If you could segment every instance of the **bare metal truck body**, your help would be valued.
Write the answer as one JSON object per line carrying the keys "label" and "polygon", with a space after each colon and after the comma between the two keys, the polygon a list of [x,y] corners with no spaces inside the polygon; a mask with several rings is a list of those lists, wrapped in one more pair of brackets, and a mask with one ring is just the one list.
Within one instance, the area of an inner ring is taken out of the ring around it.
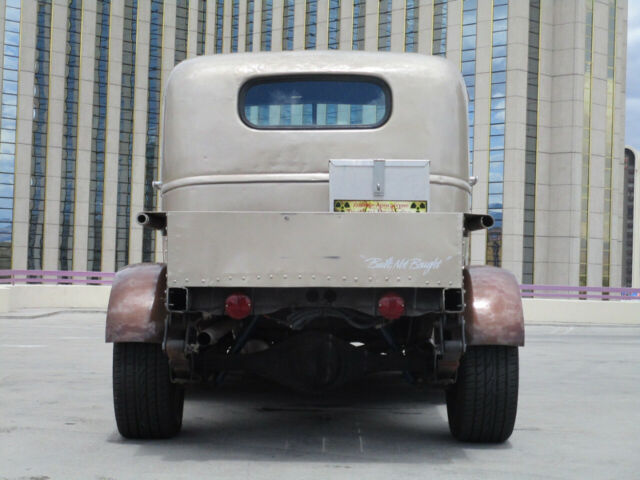
{"label": "bare metal truck body", "polygon": [[[409,54],[349,52],[289,52],[285,53],[217,55],[185,61],[173,70],[166,89],[161,183],[162,211],[140,213],[138,223],[161,232],[164,263],[131,265],[116,274],[107,317],[107,341],[114,342],[114,400],[118,427],[123,436],[137,438],[169,437],[180,431],[184,385],[202,381],[221,382],[228,371],[249,371],[302,391],[315,392],[336,388],[363,375],[384,371],[402,371],[410,381],[446,387],[450,428],[456,439],[501,442],[511,435],[516,413],[518,377],[517,347],[525,342],[519,290],[512,274],[492,267],[467,267],[468,232],[492,226],[492,217],[467,212],[471,191],[468,175],[467,94],[456,66],[440,58]],[[475,402],[492,406],[476,412]]]}

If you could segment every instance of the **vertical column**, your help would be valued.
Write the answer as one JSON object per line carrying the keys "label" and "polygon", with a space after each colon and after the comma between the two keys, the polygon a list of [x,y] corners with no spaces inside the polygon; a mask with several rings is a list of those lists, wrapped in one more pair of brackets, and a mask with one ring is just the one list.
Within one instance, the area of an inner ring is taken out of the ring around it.
{"label": "vertical column", "polygon": [[73,270],[83,271],[87,269],[88,255],[89,213],[91,172],[93,107],[96,29],[96,0],[83,0],[79,91],[78,116],[77,158],[74,239]]}
{"label": "vertical column", "polygon": [[120,116],[122,59],[124,0],[111,0],[111,22],[109,32],[109,57],[107,99],[106,134],[105,141],[104,188],[102,256],[102,271],[114,271],[115,267],[117,202],[118,169],[119,157]]}
{"label": "vertical column", "polygon": [[284,0],[273,0],[271,39],[271,51],[280,51],[283,49],[282,42],[283,35],[284,7]]}
{"label": "vertical column", "polygon": [[[501,265],[513,273],[520,283],[522,279],[523,241],[525,231],[524,218],[527,129],[527,121],[529,45],[529,2],[518,2],[508,5],[507,17],[502,21],[495,15],[499,6],[494,2],[493,59],[497,58],[495,49],[506,48],[506,69],[505,73],[492,72],[492,102],[498,102],[501,97],[505,104],[505,121],[503,127],[497,128],[492,118],[490,136],[490,143],[503,128],[504,156],[504,177],[502,187],[502,216],[503,214]],[[526,224],[526,232],[531,238],[533,234],[533,222]],[[533,200],[535,184],[531,184],[527,191]],[[489,182],[490,196],[494,184],[490,177]],[[498,38],[504,34],[505,42],[502,46]],[[533,133],[533,152],[535,156],[535,133]],[[530,119],[535,123],[535,107]],[[499,84],[506,74],[506,83]],[[534,81],[533,88],[537,88]]]}
{"label": "vertical column", "polygon": [[[391,10],[390,43],[390,50],[396,52],[401,52],[405,51],[405,39],[407,28],[407,18],[412,21],[413,15],[417,13],[417,4],[415,10],[413,5],[418,3],[418,0],[414,0],[404,1],[394,0],[392,4],[390,0],[390,7],[393,6]],[[412,22],[410,26],[412,33],[414,29]]]}
{"label": "vertical column", "polygon": [[315,49],[317,40],[317,0],[305,0],[298,2],[294,2],[293,13],[293,50],[300,50],[310,48]]}
{"label": "vertical column", "polygon": [[202,2],[199,0],[189,0],[188,17],[188,23],[187,46],[187,58],[191,58],[198,55],[198,39],[199,17],[199,9]]}
{"label": "vertical column", "polygon": [[433,23],[433,0],[418,0],[417,2],[419,6],[418,21],[418,53],[427,54],[431,54],[432,50],[432,34],[434,26]]}
{"label": "vertical column", "polygon": [[330,0],[317,0],[317,15],[316,38],[316,48],[323,50],[328,49],[328,32],[329,26],[328,21]]}
{"label": "vertical column", "polygon": [[224,0],[223,11],[223,46],[222,50],[224,53],[228,53],[232,51],[232,34],[238,32],[232,32],[232,17],[233,7],[237,5],[238,0]]}
{"label": "vertical column", "polygon": [[352,47],[354,35],[354,29],[355,21],[354,17],[355,11],[354,5],[356,2],[364,4],[364,0],[354,0],[350,1],[341,1],[339,10],[340,22],[340,26],[338,34],[339,42],[339,49],[344,50],[352,50]]}
{"label": "vertical column", "polygon": [[247,13],[248,1],[239,1],[238,26],[237,40],[238,44],[237,52],[245,52],[246,40]]}
{"label": "vertical column", "polygon": [[215,52],[215,48],[216,16],[217,2],[223,0],[207,0],[206,17],[206,25],[205,48],[205,54],[209,55]]}
{"label": "vertical column", "polygon": [[447,10],[448,8],[447,23],[446,56],[456,62],[458,62],[461,54],[461,31],[462,9],[462,0],[448,0]]}
{"label": "vertical column", "polygon": [[379,6],[380,0],[365,0],[364,29],[364,50],[369,51],[374,51],[378,50],[378,26]]}

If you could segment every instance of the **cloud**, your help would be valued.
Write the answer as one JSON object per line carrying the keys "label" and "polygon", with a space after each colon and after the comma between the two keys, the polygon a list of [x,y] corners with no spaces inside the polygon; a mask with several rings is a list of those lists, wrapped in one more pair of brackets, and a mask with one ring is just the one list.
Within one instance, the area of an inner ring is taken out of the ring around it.
{"label": "cloud", "polygon": [[628,19],[627,52],[626,104],[626,127],[625,144],[633,146],[637,148],[640,147],[640,3],[636,0],[629,1]]}

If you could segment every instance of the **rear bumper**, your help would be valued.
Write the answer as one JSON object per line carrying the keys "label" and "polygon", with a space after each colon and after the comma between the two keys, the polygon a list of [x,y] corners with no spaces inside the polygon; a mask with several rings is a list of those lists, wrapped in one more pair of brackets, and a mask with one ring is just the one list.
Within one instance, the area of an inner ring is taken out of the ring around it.
{"label": "rear bumper", "polygon": [[345,213],[207,212],[167,212],[168,287],[291,288],[298,287],[315,288],[462,288],[463,248],[463,213]]}

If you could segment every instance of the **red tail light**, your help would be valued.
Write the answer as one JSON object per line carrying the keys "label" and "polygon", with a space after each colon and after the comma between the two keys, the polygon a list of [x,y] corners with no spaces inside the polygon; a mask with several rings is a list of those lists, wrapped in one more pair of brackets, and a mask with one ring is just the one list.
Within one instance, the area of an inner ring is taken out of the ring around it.
{"label": "red tail light", "polygon": [[393,292],[387,292],[378,300],[378,311],[381,316],[389,320],[394,320],[399,318],[405,314],[405,302],[401,296]]}
{"label": "red tail light", "polygon": [[235,293],[230,295],[229,295],[225,301],[225,314],[233,319],[240,320],[246,318],[251,312],[252,305],[251,304],[251,299],[247,295],[240,293]]}

